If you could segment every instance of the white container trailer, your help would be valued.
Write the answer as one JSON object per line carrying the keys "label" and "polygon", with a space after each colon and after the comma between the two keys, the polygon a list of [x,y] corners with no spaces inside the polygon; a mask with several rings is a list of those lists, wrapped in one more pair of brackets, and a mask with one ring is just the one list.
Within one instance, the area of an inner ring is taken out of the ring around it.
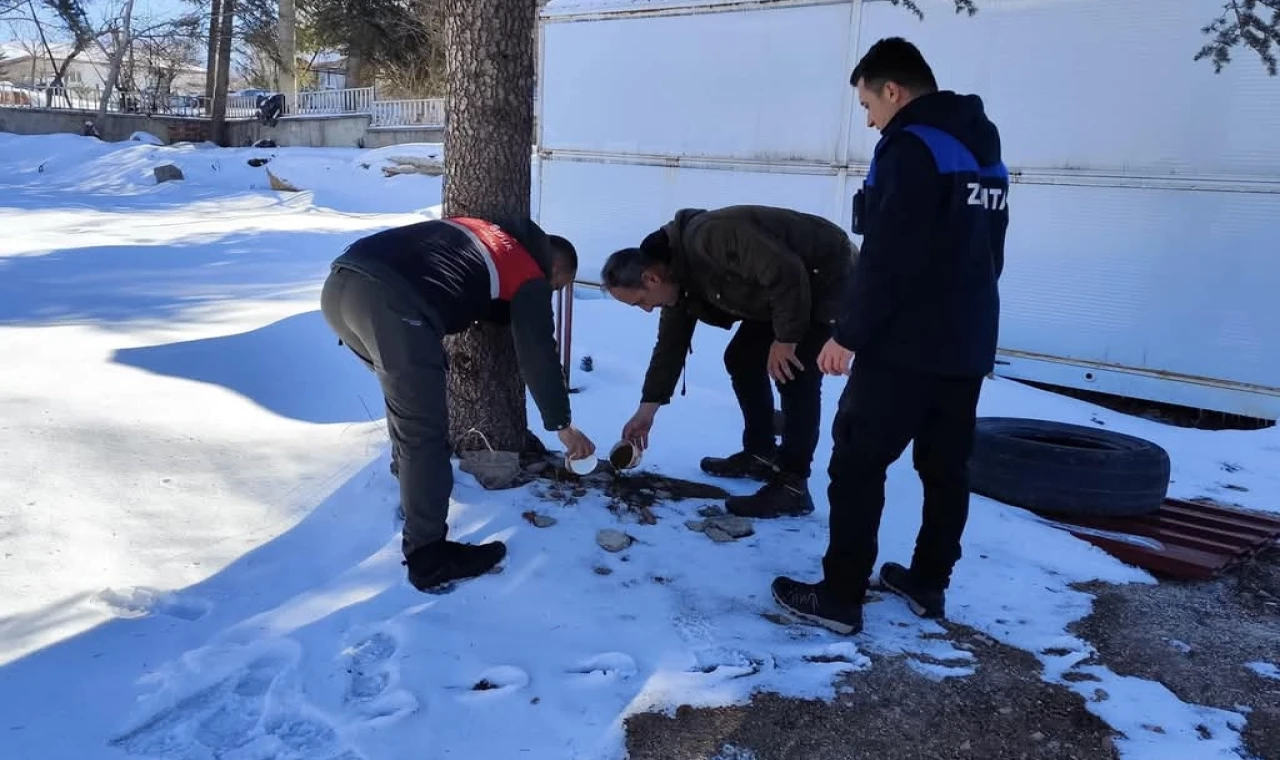
{"label": "white container trailer", "polygon": [[1269,77],[1252,52],[1242,49],[1222,74],[1192,56],[1207,39],[1199,32],[1217,6],[1197,0],[1132,3],[1109,0],[980,0],[977,16],[956,15],[951,0],[917,0],[925,19],[881,0],[550,0],[540,20],[536,213],[546,228],[574,239],[583,257],[582,278],[593,279],[610,251],[637,243],[681,207],[709,208],[738,203],[776,204],[823,215],[849,229],[852,194],[863,179],[878,133],[868,128],[847,77],[859,57],[879,38],[900,34],[919,45],[945,89],[981,94],[1001,133],[1012,182],[998,373],[1005,376],[1270,419],[1280,417],[1280,78]]}

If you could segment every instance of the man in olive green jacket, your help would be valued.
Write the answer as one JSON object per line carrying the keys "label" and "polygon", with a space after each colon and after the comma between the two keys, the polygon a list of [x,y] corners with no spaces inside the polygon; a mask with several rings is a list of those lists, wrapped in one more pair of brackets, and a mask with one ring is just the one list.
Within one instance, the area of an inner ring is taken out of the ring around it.
{"label": "man in olive green jacket", "polygon": [[[783,208],[743,205],[714,210],[682,209],[671,221],[644,239],[641,246],[612,253],[602,269],[602,284],[613,298],[646,311],[661,307],[657,341],[644,382],[640,407],[624,427],[623,438],[646,446],[658,407],[669,403],[690,352],[693,332],[699,320],[726,330],[740,323],[723,356],[743,417],[742,450],[727,457],[704,457],[702,471],[721,477],[749,478],[766,482],[754,496],[729,498],[727,508],[736,515],[756,517],[796,516],[811,513],[813,504],[807,483],[819,434],[822,374],[816,360],[844,306],[844,290],[858,253],[846,232],[822,217]],[[778,385],[784,419],[780,447],[774,438],[772,378]]]}

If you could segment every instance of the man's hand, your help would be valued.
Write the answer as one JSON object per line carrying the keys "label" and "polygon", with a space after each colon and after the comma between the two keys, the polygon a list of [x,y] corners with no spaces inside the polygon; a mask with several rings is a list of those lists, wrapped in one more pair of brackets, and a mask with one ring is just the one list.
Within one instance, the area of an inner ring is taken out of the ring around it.
{"label": "man's hand", "polygon": [[640,407],[624,426],[621,436],[622,440],[632,442],[644,450],[648,448],[650,431],[653,425],[658,405],[654,404],[641,404]]}
{"label": "man's hand", "polygon": [[848,375],[850,371],[850,366],[855,352],[846,349],[833,339],[829,339],[824,346],[818,357],[818,366],[821,372],[827,375]]}
{"label": "man's hand", "polygon": [[777,382],[784,383],[794,378],[793,366],[795,371],[802,371],[804,367],[795,354],[796,343],[782,343],[774,341],[771,346],[768,357],[767,368],[769,375]]}
{"label": "man's hand", "polygon": [[557,434],[561,442],[565,447],[568,458],[572,460],[582,459],[595,453],[596,448],[592,441],[574,426],[571,425],[560,430]]}

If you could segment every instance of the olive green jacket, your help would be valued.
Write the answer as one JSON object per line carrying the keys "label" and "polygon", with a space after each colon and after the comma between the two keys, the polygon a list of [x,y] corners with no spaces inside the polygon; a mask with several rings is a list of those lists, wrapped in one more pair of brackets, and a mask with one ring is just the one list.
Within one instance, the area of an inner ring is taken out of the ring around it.
{"label": "olive green jacket", "polygon": [[693,330],[699,321],[727,329],[740,320],[771,322],[777,342],[798,343],[814,322],[833,326],[844,308],[845,289],[858,253],[846,231],[825,218],[788,209],[744,204],[715,210],[683,209],[664,228],[672,247],[671,272],[680,290],[677,303],[661,310],[657,340],[644,382],[641,401],[666,404],[671,399],[691,346]]}

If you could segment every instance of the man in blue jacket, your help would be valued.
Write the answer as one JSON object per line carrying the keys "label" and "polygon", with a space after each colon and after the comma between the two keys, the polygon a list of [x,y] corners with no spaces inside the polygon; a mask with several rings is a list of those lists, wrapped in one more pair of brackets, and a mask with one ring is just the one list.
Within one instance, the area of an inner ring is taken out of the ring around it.
{"label": "man in blue jacket", "polygon": [[823,373],[849,376],[833,426],[833,452],[829,467],[830,534],[822,581],[813,585],[779,576],[772,587],[775,598],[788,611],[839,633],[852,634],[862,629],[862,603],[877,556],[877,534],[884,505],[886,471],[913,441],[913,462],[924,488],[922,523],[910,567],[888,561],[880,570],[881,586],[904,597],[915,614],[936,619],[945,615],[945,591],[958,558],[969,506],[968,463],[982,378],[994,369],[999,315],[998,280],[1002,270],[1007,223],[1008,172],[1001,158],[999,134],[978,96],[939,90],[931,69],[915,46],[900,38],[886,38],[871,47],[850,75],[870,126],[882,131],[863,187],[854,198],[854,232],[864,236],[861,254],[850,282],[844,312],[818,360]]}
{"label": "man in blue jacket", "polygon": [[494,220],[453,217],[390,228],[356,241],[334,261],[321,294],[322,314],[341,342],[377,374],[385,397],[387,422],[399,482],[404,523],[402,546],[410,584],[427,592],[459,580],[485,574],[503,560],[507,549],[500,540],[478,545],[447,540],[447,515],[453,482],[449,443],[444,336],[460,333],[479,321],[507,323],[512,329],[520,372],[549,431],[556,431],[571,459],[592,455],[595,445],[571,423],[570,400],[555,341],[552,294],[572,282],[577,270],[577,252],[566,238],[546,234],[529,218]]}

